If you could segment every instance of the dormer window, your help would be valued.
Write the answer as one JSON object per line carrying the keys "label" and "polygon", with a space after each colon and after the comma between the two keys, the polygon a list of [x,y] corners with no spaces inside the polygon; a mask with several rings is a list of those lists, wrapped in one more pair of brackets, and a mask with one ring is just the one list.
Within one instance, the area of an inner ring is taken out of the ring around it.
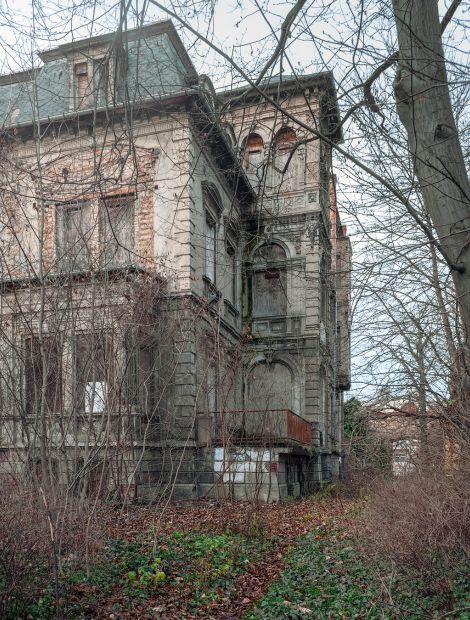
{"label": "dormer window", "polygon": [[104,106],[108,103],[109,89],[109,79],[110,75],[109,68],[109,62],[107,58],[103,58],[94,61],[93,66],[94,88],[94,97],[96,106]]}
{"label": "dormer window", "polygon": [[89,61],[79,62],[74,65],[74,85],[76,108],[80,110],[90,108],[94,106],[100,107],[107,105],[110,91],[110,80],[109,59],[105,57]]}
{"label": "dormer window", "polygon": [[78,109],[83,109],[87,107],[89,91],[88,93],[89,88],[88,62],[82,62],[76,64],[74,68],[75,82],[75,88],[77,104]]}

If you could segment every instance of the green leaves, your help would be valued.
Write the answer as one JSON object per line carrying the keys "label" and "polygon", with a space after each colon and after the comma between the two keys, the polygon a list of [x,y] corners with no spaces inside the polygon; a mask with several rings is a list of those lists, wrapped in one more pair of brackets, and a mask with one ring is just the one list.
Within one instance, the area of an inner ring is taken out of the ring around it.
{"label": "green leaves", "polygon": [[[281,579],[273,585],[252,610],[244,616],[245,620],[254,620],[268,617],[272,620],[281,619],[339,619],[398,620],[405,617],[409,620],[417,620],[423,617],[423,610],[430,614],[442,608],[442,601],[423,593],[424,584],[419,581],[419,576],[401,573],[383,562],[368,556],[356,540],[346,539],[341,531],[320,527],[301,538],[289,553],[287,567],[281,574]],[[468,584],[462,584],[461,608],[463,606],[465,591],[468,600]]]}

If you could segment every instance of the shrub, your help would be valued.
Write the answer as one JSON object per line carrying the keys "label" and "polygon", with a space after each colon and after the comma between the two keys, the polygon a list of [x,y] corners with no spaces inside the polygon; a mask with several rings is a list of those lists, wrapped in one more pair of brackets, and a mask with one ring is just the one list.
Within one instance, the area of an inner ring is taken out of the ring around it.
{"label": "shrub", "polygon": [[427,578],[430,585],[442,588],[446,579],[456,577],[467,570],[470,557],[470,481],[463,473],[455,472],[448,473],[428,471],[422,471],[411,475],[382,481],[372,494],[362,518],[362,528],[379,549],[399,564],[417,570]]}
{"label": "shrub", "polygon": [[[86,527],[88,515],[79,511],[72,501],[47,496],[31,486],[18,486],[11,488],[2,488],[0,494],[0,618],[17,618],[33,609],[35,618],[48,617],[56,607],[60,607],[63,602],[60,581],[61,566],[67,560],[80,557],[82,562],[85,539],[89,534]],[[93,549],[96,543],[95,539],[88,538],[87,545]]]}

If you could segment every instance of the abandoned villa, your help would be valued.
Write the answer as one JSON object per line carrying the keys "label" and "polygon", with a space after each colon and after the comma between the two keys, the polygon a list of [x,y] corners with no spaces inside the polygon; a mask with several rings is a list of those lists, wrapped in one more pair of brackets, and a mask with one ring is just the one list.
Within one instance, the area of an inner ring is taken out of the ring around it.
{"label": "abandoned villa", "polygon": [[[41,68],[0,77],[1,161],[1,208],[0,477],[6,485],[25,472],[84,493],[94,490],[144,499],[170,493],[183,499],[210,496],[253,497],[274,501],[311,490],[340,472],[342,451],[343,393],[350,385],[350,243],[336,207],[335,178],[331,171],[331,144],[342,139],[333,76],[328,71],[298,78],[277,76],[255,88],[242,87],[216,92],[208,76],[198,75],[172,23],[166,20],[133,30],[68,43],[41,53]],[[316,139],[307,126],[330,136],[329,143]]]}

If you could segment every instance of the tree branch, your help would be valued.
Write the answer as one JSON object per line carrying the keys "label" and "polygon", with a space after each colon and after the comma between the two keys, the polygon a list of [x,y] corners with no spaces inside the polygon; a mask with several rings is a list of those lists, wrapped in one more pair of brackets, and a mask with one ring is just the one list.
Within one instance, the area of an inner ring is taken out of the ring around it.
{"label": "tree branch", "polygon": [[251,87],[255,91],[268,103],[294,123],[331,147],[384,186],[402,203],[429,240],[441,254],[451,270],[461,271],[461,266],[455,264],[450,258],[446,251],[434,236],[431,229],[426,225],[406,196],[386,179],[364,163],[358,158],[352,155],[344,149],[331,138],[291,114],[278,102],[261,89],[259,85],[253,81],[238,63],[225,52],[189,24],[180,16],[156,0],[149,0],[149,2],[172,17],[186,29],[227,61]]}
{"label": "tree branch", "polygon": [[[368,106],[371,111],[380,114],[382,114],[373,94],[371,89],[373,84],[380,76],[384,72],[395,63],[399,60],[399,51],[394,51],[384,62],[375,69],[371,75],[363,84],[364,96]],[[441,35],[444,33],[446,28],[450,22],[461,2],[461,0],[453,0],[453,1],[443,18],[441,22]]]}

